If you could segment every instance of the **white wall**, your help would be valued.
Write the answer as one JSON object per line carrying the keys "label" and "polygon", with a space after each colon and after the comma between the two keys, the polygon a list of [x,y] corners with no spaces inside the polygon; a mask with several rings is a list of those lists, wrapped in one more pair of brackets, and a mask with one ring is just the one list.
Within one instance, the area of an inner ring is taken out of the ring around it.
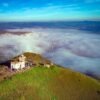
{"label": "white wall", "polygon": [[24,61],[20,63],[21,69],[25,67],[25,62]]}
{"label": "white wall", "polygon": [[16,70],[24,68],[25,66],[25,62],[12,63],[11,61],[11,69],[18,69]]}

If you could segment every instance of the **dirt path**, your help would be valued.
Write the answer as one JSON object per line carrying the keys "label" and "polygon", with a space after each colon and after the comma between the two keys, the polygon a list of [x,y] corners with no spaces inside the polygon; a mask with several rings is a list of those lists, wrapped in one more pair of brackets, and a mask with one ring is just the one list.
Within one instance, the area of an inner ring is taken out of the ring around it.
{"label": "dirt path", "polygon": [[27,67],[23,69],[19,70],[16,70],[14,71],[5,66],[4,66],[0,68],[0,82],[3,80],[11,78],[12,76],[18,73],[22,73],[26,71],[31,69],[32,68],[34,67]]}

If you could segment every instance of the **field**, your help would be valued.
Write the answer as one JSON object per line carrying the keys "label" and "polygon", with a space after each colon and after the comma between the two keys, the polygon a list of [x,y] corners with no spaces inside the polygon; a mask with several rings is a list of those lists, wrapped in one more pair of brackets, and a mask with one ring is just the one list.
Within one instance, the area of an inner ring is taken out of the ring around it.
{"label": "field", "polygon": [[97,81],[93,79],[82,74],[71,71],[71,70],[60,67],[55,66],[51,68],[46,68],[39,66],[37,67],[36,67],[29,69],[24,72],[16,74],[0,82],[0,100],[100,100],[100,83]]}

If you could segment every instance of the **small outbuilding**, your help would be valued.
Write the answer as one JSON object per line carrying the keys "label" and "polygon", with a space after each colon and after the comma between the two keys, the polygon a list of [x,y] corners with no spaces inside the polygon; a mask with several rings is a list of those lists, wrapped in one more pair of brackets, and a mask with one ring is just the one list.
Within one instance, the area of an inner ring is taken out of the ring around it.
{"label": "small outbuilding", "polygon": [[12,70],[17,70],[25,68],[25,64],[26,60],[25,62],[26,57],[23,55],[22,55],[18,57],[17,58],[12,60],[10,66]]}

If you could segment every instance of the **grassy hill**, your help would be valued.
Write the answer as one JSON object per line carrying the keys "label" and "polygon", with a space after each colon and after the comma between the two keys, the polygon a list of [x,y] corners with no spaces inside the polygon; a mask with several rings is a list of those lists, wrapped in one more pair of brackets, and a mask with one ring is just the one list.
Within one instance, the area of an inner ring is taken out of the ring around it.
{"label": "grassy hill", "polygon": [[[23,72],[15,74],[14,75],[7,78],[0,82],[0,100],[100,100],[100,83],[94,79],[91,78],[86,76],[86,75],[81,74],[68,69],[61,67],[56,66],[58,65],[54,65],[50,68],[46,68],[42,66],[39,66],[33,67]],[[39,61],[43,60],[42,58],[36,55],[37,56],[33,56],[36,57],[37,61]],[[30,57],[31,55],[30,53],[30,56],[26,54],[26,55]]]}

